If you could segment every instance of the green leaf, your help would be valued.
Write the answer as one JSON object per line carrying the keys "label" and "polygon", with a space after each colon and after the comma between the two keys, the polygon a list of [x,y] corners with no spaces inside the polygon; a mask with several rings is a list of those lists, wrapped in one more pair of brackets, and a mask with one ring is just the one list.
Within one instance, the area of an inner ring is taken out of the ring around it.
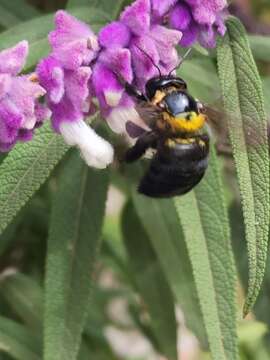
{"label": "green leaf", "polygon": [[263,87],[265,103],[266,112],[268,120],[269,122],[270,118],[270,100],[269,102],[270,96],[270,77],[267,77],[263,79]]}
{"label": "green leaf", "polygon": [[60,360],[64,359],[75,360],[80,346],[81,336],[87,315],[87,311],[94,267],[98,251],[105,206],[108,184],[108,171],[95,171],[86,166],[76,151],[67,163],[59,182],[58,189],[53,205],[48,246],[46,282],[45,317],[45,329],[44,360]]}
{"label": "green leaf", "polygon": [[176,299],[184,313],[187,325],[198,337],[205,348],[207,345],[203,322],[196,291],[192,270],[180,225],[177,213],[172,200],[155,200],[139,195],[134,188],[133,195],[133,199],[136,210],[147,234],[170,287]]}
{"label": "green leaf", "polygon": [[67,151],[67,147],[64,143],[62,137],[52,132],[49,124],[45,124],[41,129],[37,131],[35,137],[31,142],[17,145],[9,154],[5,159],[0,167],[0,233],[4,232],[3,231],[16,214],[26,203],[46,180],[55,166]]}
{"label": "green leaf", "polygon": [[[25,68],[26,72],[33,68],[40,59],[48,55],[50,49],[47,37],[49,32],[53,30],[54,26],[54,15],[47,15],[35,18],[31,20],[22,23],[0,34],[0,50],[13,46],[23,39],[27,39],[30,45],[29,54]],[[75,16],[79,19],[91,25],[91,28],[96,31],[107,22],[108,18],[104,13],[98,10],[87,7],[80,7],[69,10],[71,11],[68,12]]]}
{"label": "green leaf", "polygon": [[8,28],[20,23],[20,19],[14,14],[7,9],[4,5],[0,4],[0,26],[4,28]]}
{"label": "green leaf", "polygon": [[175,199],[175,203],[183,229],[186,244],[193,269],[194,276],[208,338],[213,359],[238,359],[237,347],[236,324],[236,272],[230,240],[229,221],[223,194],[223,186],[219,167],[220,165],[213,149],[210,155],[210,163],[205,177],[201,184],[192,192],[182,197]]}
{"label": "green leaf", "polygon": [[132,203],[128,203],[124,210],[122,218],[122,226],[125,244],[129,255],[129,263],[132,268],[136,283],[144,301],[150,314],[152,327],[158,341],[162,353],[169,359],[177,359],[177,351],[176,347],[177,339],[177,327],[176,323],[173,296],[162,271],[160,265],[147,236],[133,207]]}
{"label": "green leaf", "polygon": [[[29,4],[24,0],[11,0],[13,1],[7,0],[1,0],[1,11],[3,9],[9,12],[15,17],[17,21],[15,22],[17,23],[21,21],[25,21],[37,16],[39,16],[42,14],[37,9]],[[3,17],[4,13],[1,12],[1,18]],[[10,24],[6,27],[10,27],[13,25],[11,24]]]}
{"label": "green leaf", "polygon": [[6,353],[10,355],[15,359],[20,360],[41,360],[41,342],[38,336],[35,335],[30,332],[23,326],[13,321],[0,316],[0,352]]}
{"label": "green leaf", "polygon": [[263,61],[270,62],[270,38],[269,36],[251,35],[248,37],[250,44],[250,46],[254,56],[257,60],[261,60]]}
{"label": "green leaf", "polygon": [[116,18],[119,13],[125,2],[125,0],[116,0],[112,1],[104,0],[68,0],[67,7],[68,11],[69,10],[74,7],[82,6],[86,6],[91,7],[94,9],[100,9],[110,17],[108,20],[112,20]]}
{"label": "green leaf", "polygon": [[220,42],[217,50],[219,74],[225,108],[228,115],[228,125],[236,167],[241,196],[244,218],[249,260],[249,284],[247,296],[244,308],[244,316],[248,313],[256,301],[263,279],[267,254],[269,222],[269,161],[267,127],[267,121],[265,112],[261,82],[249,45],[244,28],[236,18],[230,18],[227,23],[228,32]]}
{"label": "green leaf", "polygon": [[0,282],[0,291],[1,295],[11,307],[16,314],[16,315],[20,317],[27,326],[38,333],[41,333],[42,328],[43,306],[43,295],[41,287],[31,278],[19,273],[16,273],[4,276],[3,276]]}

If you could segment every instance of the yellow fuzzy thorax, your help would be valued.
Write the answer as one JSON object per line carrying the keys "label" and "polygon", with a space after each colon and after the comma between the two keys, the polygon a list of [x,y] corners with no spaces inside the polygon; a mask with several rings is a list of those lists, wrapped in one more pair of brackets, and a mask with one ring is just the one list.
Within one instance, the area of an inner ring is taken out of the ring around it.
{"label": "yellow fuzzy thorax", "polygon": [[188,113],[188,116],[184,117],[180,117],[178,118],[173,116],[166,112],[165,113],[164,111],[163,116],[164,121],[168,123],[171,127],[174,132],[192,133],[197,131],[201,129],[204,125],[206,120],[206,116],[202,114],[197,114],[193,112]]}

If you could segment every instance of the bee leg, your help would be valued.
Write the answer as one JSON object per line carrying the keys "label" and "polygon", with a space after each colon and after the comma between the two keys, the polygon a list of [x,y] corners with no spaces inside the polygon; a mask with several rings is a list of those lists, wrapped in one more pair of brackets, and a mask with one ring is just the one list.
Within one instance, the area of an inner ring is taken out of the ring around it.
{"label": "bee leg", "polygon": [[119,74],[115,73],[116,77],[117,75],[118,80],[123,87],[124,87],[127,94],[132,97],[135,98],[140,101],[145,101],[146,103],[147,99],[146,96],[141,92],[134,86],[130,84]]}
{"label": "bee leg", "polygon": [[147,100],[146,96],[140,92],[137,88],[130,84],[126,82],[123,84],[125,88],[126,93],[130,96],[136,98],[137,100],[144,101],[146,102]]}
{"label": "bee leg", "polygon": [[157,134],[153,132],[147,132],[141,136],[137,141],[134,146],[127,150],[125,157],[125,161],[129,163],[137,160],[144,155],[147,149],[152,147],[153,148],[157,147],[156,146],[157,138]]}

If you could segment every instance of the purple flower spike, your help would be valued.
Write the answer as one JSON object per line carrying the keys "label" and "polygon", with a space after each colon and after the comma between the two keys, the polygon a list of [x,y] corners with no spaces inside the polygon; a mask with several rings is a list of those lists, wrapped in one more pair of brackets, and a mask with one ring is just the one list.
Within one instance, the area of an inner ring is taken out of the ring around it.
{"label": "purple flower spike", "polygon": [[17,76],[22,69],[25,63],[28,52],[28,42],[22,41],[12,48],[0,52],[0,151],[9,151],[19,141],[27,141],[31,140],[35,128],[39,127],[46,117],[51,115],[46,106],[41,106],[37,100],[47,92],[37,83],[35,74],[29,75]]}
{"label": "purple flower spike", "polygon": [[182,32],[183,36],[180,42],[183,47],[191,46],[195,41],[199,41],[202,46],[210,48],[215,46],[217,34],[222,36],[226,33],[225,20],[227,13],[227,4],[226,0],[206,0],[202,1],[196,0],[151,0],[154,14],[159,21],[159,23],[165,23],[169,17],[169,22],[172,28],[176,29]]}
{"label": "purple flower spike", "polygon": [[130,84],[134,84],[139,90],[144,91],[147,80],[159,74],[154,63],[160,68],[162,74],[168,74],[179,62],[179,58],[175,49],[181,38],[182,34],[177,30],[173,30],[157,24],[153,15],[150,0],[136,0],[133,4],[127,7],[120,16],[120,21],[111,23],[103,28],[99,34],[99,42],[101,46],[101,51],[97,59],[93,68],[92,84],[94,93],[98,99],[102,114],[106,119],[112,130],[118,133],[122,133],[126,132],[126,122],[131,121],[138,125],[143,126],[140,118],[134,107],[133,99],[127,95],[122,84],[118,81],[120,77]]}
{"label": "purple flower spike", "polygon": [[48,105],[52,113],[52,125],[55,131],[62,134],[67,144],[74,146],[78,146],[87,164],[97,168],[104,168],[113,161],[113,149],[111,145],[100,137],[86,124],[84,120],[87,116],[92,115],[97,111],[92,101],[92,95],[90,91],[91,86],[92,70],[89,64],[97,58],[99,51],[98,39],[88,26],[67,13],[63,11],[57,11],[55,18],[55,23],[56,29],[50,33],[49,40],[52,47],[52,53],[38,64],[37,71],[40,84],[46,89],[47,93],[46,97]]}

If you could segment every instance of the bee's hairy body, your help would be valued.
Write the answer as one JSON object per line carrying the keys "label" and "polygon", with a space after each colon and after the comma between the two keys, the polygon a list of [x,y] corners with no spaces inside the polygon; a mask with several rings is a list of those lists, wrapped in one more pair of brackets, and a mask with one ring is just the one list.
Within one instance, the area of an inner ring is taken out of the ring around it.
{"label": "bee's hairy body", "polygon": [[[197,185],[203,177],[208,166],[209,146],[209,137],[204,127],[206,116],[199,111],[198,104],[187,92],[185,83],[182,79],[175,77],[164,77],[162,78],[154,78],[148,81],[146,88],[147,98],[154,107],[159,110],[159,117],[150,123],[151,130],[140,136],[135,145],[126,153],[126,160],[130,162],[134,161],[143,155],[147,148],[152,148],[157,151],[151,160],[150,165],[139,184],[138,191],[144,195],[157,198],[170,197],[187,193]],[[165,82],[166,86],[162,86]]]}

